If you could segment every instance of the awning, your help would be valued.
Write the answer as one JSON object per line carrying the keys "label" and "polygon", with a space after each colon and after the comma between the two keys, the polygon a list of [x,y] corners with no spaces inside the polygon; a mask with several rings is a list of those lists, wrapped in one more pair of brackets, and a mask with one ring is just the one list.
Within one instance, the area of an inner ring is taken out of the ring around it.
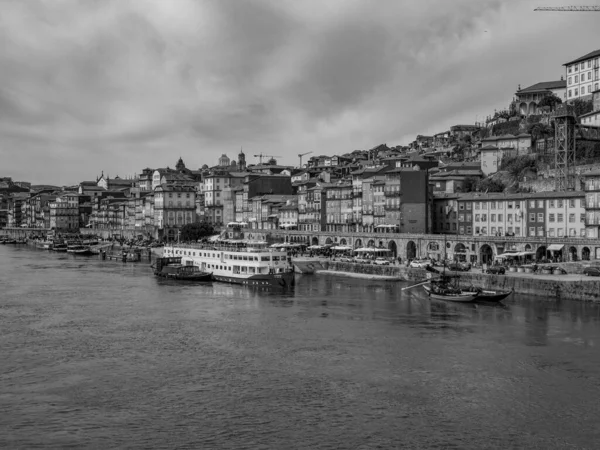
{"label": "awning", "polygon": [[226,225],[229,226],[236,226],[240,224],[237,222],[230,222]]}
{"label": "awning", "polygon": [[344,251],[351,250],[352,248],[348,246],[344,246],[343,245],[339,246],[335,246],[330,249],[335,250]]}
{"label": "awning", "polygon": [[552,251],[559,251],[563,249],[564,245],[565,244],[550,244],[552,245],[548,246],[547,250]]}
{"label": "awning", "polygon": [[216,235],[214,235],[208,238],[208,241],[211,242],[215,242],[220,239],[220,235],[218,234]]}

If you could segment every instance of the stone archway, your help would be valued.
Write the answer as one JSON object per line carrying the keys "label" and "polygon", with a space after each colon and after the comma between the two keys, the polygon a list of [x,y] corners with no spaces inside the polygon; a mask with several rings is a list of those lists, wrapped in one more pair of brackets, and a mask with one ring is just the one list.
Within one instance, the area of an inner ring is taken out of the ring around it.
{"label": "stone archway", "polygon": [[577,248],[573,246],[570,246],[568,250],[568,255],[569,261],[577,261],[578,257],[577,252]]}
{"label": "stone archway", "polygon": [[547,257],[547,250],[546,246],[541,246],[537,248],[536,253],[536,259],[540,260],[542,259],[546,259]]}
{"label": "stone archway", "polygon": [[438,242],[432,241],[427,244],[427,256],[432,259],[440,260],[441,258],[440,244]]}
{"label": "stone archway", "polygon": [[372,239],[368,241],[367,246],[368,247],[375,247],[375,241]]}
{"label": "stone archway", "polygon": [[528,113],[528,104],[525,102],[523,102],[519,104],[519,110],[521,115],[527,115]]}
{"label": "stone archway", "polygon": [[379,248],[383,248],[384,246],[384,242],[381,240],[380,239],[378,246]]}
{"label": "stone archway", "polygon": [[345,238],[341,238],[339,244],[343,246],[346,246],[347,244],[347,242]]}
{"label": "stone archway", "polygon": [[360,248],[362,245],[362,240],[359,238],[355,240],[354,246],[355,250],[356,248]]}
{"label": "stone archway", "polygon": [[329,237],[328,236],[325,242],[326,246],[327,245],[333,244],[333,242],[331,238]]}
{"label": "stone archway", "polygon": [[395,258],[398,256],[398,250],[395,241],[391,240],[388,244],[388,248],[390,251],[392,256]]}
{"label": "stone archway", "polygon": [[319,241],[317,237],[313,237],[311,241],[311,245],[319,245]]}
{"label": "stone archway", "polygon": [[468,259],[466,257],[467,255],[467,250],[464,244],[459,242],[455,245],[454,250],[454,260],[464,262]]}
{"label": "stone archway", "polygon": [[408,260],[416,258],[417,254],[417,248],[415,242],[411,240],[407,243],[406,248],[406,256]]}
{"label": "stone archway", "polygon": [[530,244],[526,244],[524,248],[526,252],[527,251],[531,251],[532,247]]}
{"label": "stone archway", "polygon": [[493,251],[490,245],[486,244],[485,244],[480,247],[479,253],[480,263],[483,264],[489,264],[493,263],[494,256]]}
{"label": "stone archway", "polygon": [[591,253],[589,248],[587,247],[583,247],[582,252],[582,260],[590,260],[590,255]]}

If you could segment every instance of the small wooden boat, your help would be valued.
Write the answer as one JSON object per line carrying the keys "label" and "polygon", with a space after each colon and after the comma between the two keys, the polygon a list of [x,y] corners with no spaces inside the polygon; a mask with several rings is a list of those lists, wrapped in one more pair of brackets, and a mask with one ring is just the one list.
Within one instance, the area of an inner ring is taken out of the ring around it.
{"label": "small wooden boat", "polygon": [[161,277],[177,279],[177,280],[196,281],[212,281],[212,273],[200,271],[200,267],[193,265],[181,265],[181,257],[163,257],[161,258],[157,258],[154,268],[154,274]]}
{"label": "small wooden boat", "polygon": [[499,302],[507,297],[515,291],[513,289],[509,290],[494,290],[484,289],[477,295],[476,301],[495,302]]}
{"label": "small wooden boat", "polygon": [[479,294],[477,291],[464,291],[450,287],[433,286],[431,285],[423,285],[423,287],[430,297],[437,300],[442,300],[463,303],[470,303],[475,301]]}
{"label": "small wooden boat", "polygon": [[69,245],[67,249],[67,252],[72,254],[79,255],[91,255],[93,254],[89,246],[85,246],[80,244],[76,244],[74,245]]}

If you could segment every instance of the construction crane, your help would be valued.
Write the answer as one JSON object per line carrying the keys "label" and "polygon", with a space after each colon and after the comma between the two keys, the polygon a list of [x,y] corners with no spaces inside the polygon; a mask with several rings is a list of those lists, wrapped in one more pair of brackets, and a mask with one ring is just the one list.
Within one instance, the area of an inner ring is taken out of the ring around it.
{"label": "construction crane", "polygon": [[263,157],[267,157],[272,158],[279,157],[279,155],[269,155],[260,153],[260,154],[253,156],[259,158],[259,164],[262,164]]}
{"label": "construction crane", "polygon": [[299,167],[302,168],[302,157],[309,154],[314,153],[311,151],[307,152],[301,154],[298,154],[299,160]]}
{"label": "construction crane", "polygon": [[538,7],[533,10],[535,11],[556,11],[579,12],[600,12],[600,6],[565,6],[561,7]]}

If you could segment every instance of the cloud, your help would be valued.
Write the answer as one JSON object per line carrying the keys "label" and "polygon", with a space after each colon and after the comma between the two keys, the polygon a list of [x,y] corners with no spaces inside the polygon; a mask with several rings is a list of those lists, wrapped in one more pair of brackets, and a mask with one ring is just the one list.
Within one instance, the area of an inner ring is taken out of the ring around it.
{"label": "cloud", "polygon": [[[104,173],[132,174],[146,167],[172,166],[180,155],[191,168],[214,163],[223,152],[233,157],[243,145],[250,155],[261,152],[282,155],[282,163],[296,163],[298,152],[341,153],[384,143],[407,143],[417,134],[438,132],[458,122],[471,123],[509,102],[517,86],[557,78],[563,73],[561,63],[592,50],[584,43],[597,41],[598,34],[591,14],[533,13],[533,1],[469,0],[380,1],[356,0],[304,1],[246,0],[242,2],[210,0],[110,0],[99,2],[68,0],[0,1],[0,155],[2,175],[43,183],[74,183]],[[578,33],[557,33],[555,29],[572,29]]]}

